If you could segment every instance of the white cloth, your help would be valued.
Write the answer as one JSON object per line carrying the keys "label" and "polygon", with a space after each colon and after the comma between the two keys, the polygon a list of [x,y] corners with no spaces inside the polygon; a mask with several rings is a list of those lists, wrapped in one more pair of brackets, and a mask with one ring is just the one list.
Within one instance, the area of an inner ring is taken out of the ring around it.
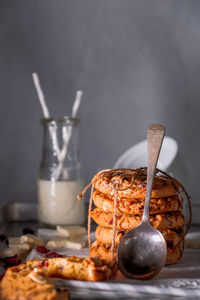
{"label": "white cloth", "polygon": [[[57,285],[65,285],[70,287],[71,293],[71,299],[139,299],[167,299],[170,295],[170,299],[180,297],[190,299],[200,297],[200,249],[193,249],[185,249],[181,261],[176,264],[167,266],[163,269],[157,277],[148,281],[143,281],[127,279],[116,279],[111,281],[101,282],[86,282],[71,280],[61,280],[57,281]],[[85,257],[89,256],[88,247],[80,250],[64,249],[57,250],[55,251],[65,256],[80,256]],[[186,246],[188,240],[193,242],[193,244],[190,243],[190,247],[197,248],[200,236],[200,232],[195,232],[187,235],[186,240]],[[34,249],[27,258],[27,260],[43,257],[43,255],[39,253]],[[154,298],[149,298],[151,296]]]}

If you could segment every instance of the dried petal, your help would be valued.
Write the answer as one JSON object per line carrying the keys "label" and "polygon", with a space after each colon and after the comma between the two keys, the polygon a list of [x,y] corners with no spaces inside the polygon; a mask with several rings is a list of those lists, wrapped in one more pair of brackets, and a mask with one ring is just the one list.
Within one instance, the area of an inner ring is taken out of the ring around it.
{"label": "dried petal", "polygon": [[14,266],[16,266],[22,263],[22,261],[17,257],[19,256],[15,255],[11,257],[6,257],[4,260],[5,263],[7,267]]}
{"label": "dried petal", "polygon": [[37,252],[45,254],[49,252],[50,250],[44,246],[37,246],[36,248]]}
{"label": "dried petal", "polygon": [[55,252],[49,252],[51,253],[47,253],[45,256],[49,258],[58,257],[62,257],[64,256]]}
{"label": "dried petal", "polygon": [[109,222],[109,225],[112,225],[113,224],[113,220],[112,218]]}

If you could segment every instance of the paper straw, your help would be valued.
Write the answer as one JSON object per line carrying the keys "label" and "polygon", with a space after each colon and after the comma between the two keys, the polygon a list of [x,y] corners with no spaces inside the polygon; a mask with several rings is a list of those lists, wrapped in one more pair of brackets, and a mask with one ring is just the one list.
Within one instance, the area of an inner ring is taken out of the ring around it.
{"label": "paper straw", "polygon": [[72,112],[72,118],[76,118],[77,117],[77,113],[81,102],[82,96],[82,91],[77,91],[75,100],[73,105]]}
{"label": "paper straw", "polygon": [[40,102],[43,112],[43,114],[45,118],[49,118],[50,116],[48,108],[46,104],[44,94],[41,87],[37,73],[32,73],[33,80],[38,96],[38,98]]}
{"label": "paper straw", "polygon": [[[62,149],[60,153],[60,158],[58,166],[56,172],[56,180],[58,179],[63,169],[63,163],[65,158],[67,154],[69,142],[71,138],[72,134],[72,126],[68,128],[68,132],[66,127],[63,128],[63,134],[64,144]],[[81,103],[82,97],[82,91],[77,91],[76,93],[76,97],[73,105],[72,112],[72,117],[75,118],[77,117],[78,110]]]}
{"label": "paper straw", "polygon": [[[44,93],[43,93],[37,73],[32,73],[33,81],[37,92],[38,98],[42,108],[43,114],[46,119],[50,118],[50,114],[47,106],[45,100]],[[60,151],[58,142],[57,137],[56,131],[57,127],[56,126],[56,122],[54,122],[52,121],[50,125],[49,123],[48,129],[49,127],[49,132],[51,137],[54,150],[56,153],[58,160],[60,160]],[[53,128],[52,126],[53,123]]]}

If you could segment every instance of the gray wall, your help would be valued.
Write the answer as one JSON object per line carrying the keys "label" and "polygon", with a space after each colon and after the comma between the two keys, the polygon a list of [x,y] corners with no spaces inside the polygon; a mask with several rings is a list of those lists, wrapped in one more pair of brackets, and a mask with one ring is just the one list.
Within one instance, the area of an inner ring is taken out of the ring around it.
{"label": "gray wall", "polygon": [[122,152],[132,145],[146,138],[146,130],[149,124],[160,122],[166,126],[167,134],[178,141],[181,153],[189,172],[189,181],[187,187],[194,203],[199,203],[200,136],[199,138],[200,112],[200,0],[164,0],[83,0],[0,0],[0,201],[18,200],[16,201],[36,200],[35,180],[41,154],[42,132],[39,123],[42,113],[30,75],[34,71],[38,72],[47,99],[48,105],[54,117],[70,113],[76,89],[83,89],[84,97],[80,112],[81,123],[80,152],[83,163],[86,182],[98,169],[111,167]]}

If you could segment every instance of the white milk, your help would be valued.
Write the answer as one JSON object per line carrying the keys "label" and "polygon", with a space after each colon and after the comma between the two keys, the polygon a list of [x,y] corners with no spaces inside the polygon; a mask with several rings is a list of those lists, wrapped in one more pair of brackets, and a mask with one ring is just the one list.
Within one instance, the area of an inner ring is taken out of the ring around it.
{"label": "white milk", "polygon": [[54,182],[40,179],[38,181],[38,216],[39,222],[49,225],[78,225],[84,224],[85,220],[85,208],[84,199],[78,200],[77,195],[83,190],[84,186],[82,180],[70,181],[58,181]]}

